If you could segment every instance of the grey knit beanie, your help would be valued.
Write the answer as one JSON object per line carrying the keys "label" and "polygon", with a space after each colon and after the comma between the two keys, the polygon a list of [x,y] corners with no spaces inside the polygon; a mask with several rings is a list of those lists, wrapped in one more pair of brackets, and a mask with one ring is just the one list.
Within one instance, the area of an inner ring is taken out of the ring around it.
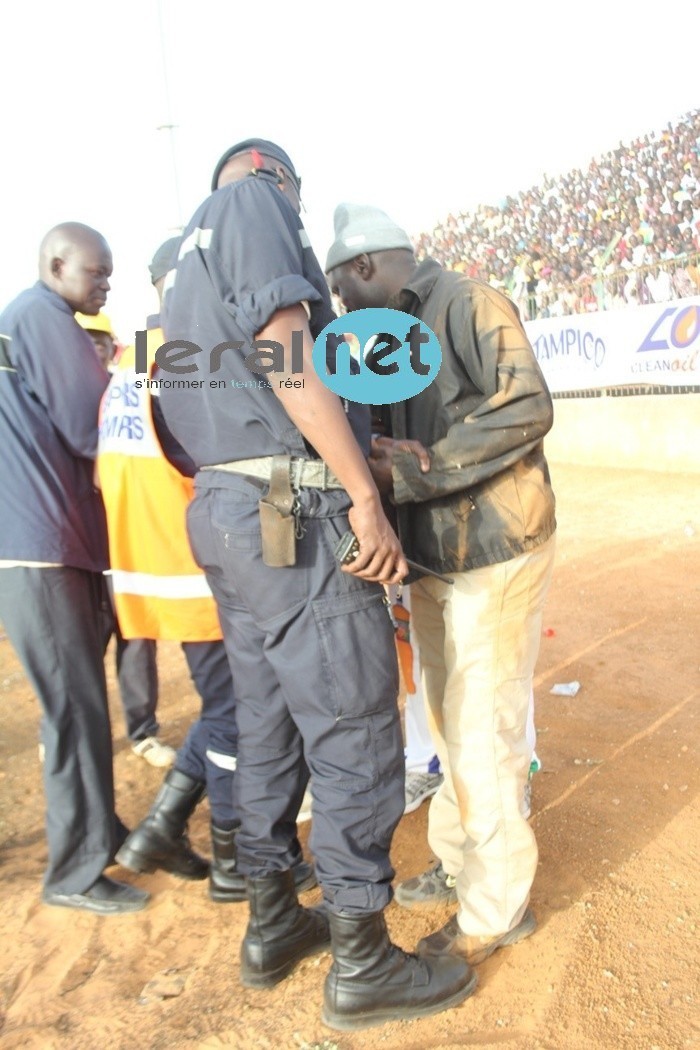
{"label": "grey knit beanie", "polygon": [[337,266],[356,258],[359,254],[395,249],[406,249],[413,252],[413,246],[407,233],[392,220],[384,211],[372,206],[347,203],[341,203],[336,208],[334,214],[334,224],[335,240],[328,253],[325,269],[326,273]]}

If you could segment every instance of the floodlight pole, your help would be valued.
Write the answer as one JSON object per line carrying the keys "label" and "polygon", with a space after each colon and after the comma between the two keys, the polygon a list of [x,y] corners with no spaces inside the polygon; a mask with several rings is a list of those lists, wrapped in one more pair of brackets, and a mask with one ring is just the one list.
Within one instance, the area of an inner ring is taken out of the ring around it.
{"label": "floodlight pole", "polygon": [[173,180],[177,218],[178,225],[174,227],[180,234],[184,228],[182,220],[182,212],[180,196],[179,183],[174,137],[174,132],[177,127],[175,124],[163,124],[156,127],[156,131],[168,131],[172,164]]}
{"label": "floodlight pole", "polygon": [[181,233],[184,228],[183,222],[174,134],[177,125],[172,122],[172,114],[166,56],[162,0],[158,0],[157,6],[164,91],[167,122],[158,126],[155,130],[168,132],[172,165],[174,191],[178,225],[177,230]]}

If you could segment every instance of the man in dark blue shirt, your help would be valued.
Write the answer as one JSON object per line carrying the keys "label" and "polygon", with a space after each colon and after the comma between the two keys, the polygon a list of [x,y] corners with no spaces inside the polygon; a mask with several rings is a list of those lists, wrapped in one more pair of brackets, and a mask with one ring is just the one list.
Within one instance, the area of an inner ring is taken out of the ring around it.
{"label": "man in dark blue shirt", "polygon": [[[200,207],[185,230],[173,287],[165,298],[165,335],[171,343],[167,361],[193,369],[185,374],[162,373],[161,403],[167,424],[198,467],[195,498],[188,512],[189,539],[216,598],[238,695],[239,751],[236,784],[241,826],[237,842],[241,869],[248,877],[250,920],[241,950],[241,980],[251,987],[269,987],[284,978],[302,957],[323,949],[330,937],[334,963],[326,982],[324,1020],[333,1027],[350,1029],[435,1012],[464,999],[474,987],[473,974],[461,960],[420,960],[391,945],[382,913],[391,898],[390,842],[404,807],[403,747],[396,700],[398,679],[392,627],[380,582],[398,581],[408,569],[366,464],[370,419],[365,407],[345,405],[322,383],[312,364],[313,340],[333,317],[328,288],[299,217],[299,180],[289,156],[275,143],[254,139],[233,146],[216,166],[211,195]],[[290,870],[296,818],[307,780],[304,757],[311,773],[314,815],[310,841],[328,916],[299,907]],[[244,362],[255,339],[285,348],[282,370],[256,374]],[[362,550],[346,571],[341,571],[333,551],[350,523]],[[186,374],[193,385],[171,382]]]}
{"label": "man in dark blue shirt", "polygon": [[113,914],[142,909],[149,895],[102,875],[127,831],[115,817],[111,740],[99,613],[102,590],[101,574],[108,562],[102,501],[93,484],[93,462],[96,451],[98,406],[109,379],[86,332],[75,322],[74,313],[96,314],[105,303],[112,266],[111,253],[102,235],[80,223],[65,223],[48,232],[40,250],[40,282],[19,295],[0,315],[0,481],[3,528],[0,534],[0,617],[41,703],[49,859],[42,898],[49,904]]}

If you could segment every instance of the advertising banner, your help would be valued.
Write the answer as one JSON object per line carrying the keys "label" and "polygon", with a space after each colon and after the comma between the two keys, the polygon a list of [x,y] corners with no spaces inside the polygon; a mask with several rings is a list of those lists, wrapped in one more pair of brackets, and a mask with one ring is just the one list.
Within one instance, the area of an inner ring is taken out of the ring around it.
{"label": "advertising banner", "polygon": [[525,323],[525,328],[552,394],[632,385],[669,386],[700,385],[700,296],[671,302],[634,307],[622,310],[537,320]]}

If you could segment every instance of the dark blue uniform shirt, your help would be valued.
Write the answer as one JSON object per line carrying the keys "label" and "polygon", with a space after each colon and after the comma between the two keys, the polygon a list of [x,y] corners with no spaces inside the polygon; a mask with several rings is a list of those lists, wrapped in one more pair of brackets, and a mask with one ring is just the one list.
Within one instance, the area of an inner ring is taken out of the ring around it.
{"label": "dark blue uniform shirt", "polygon": [[[244,361],[256,336],[278,310],[306,301],[310,310],[309,326],[314,339],[334,317],[327,284],[299,217],[272,177],[261,175],[243,178],[213,193],[198,209],[184,232],[174,285],[166,292],[163,317],[167,341],[187,340],[199,345],[203,352],[174,363],[197,366],[197,370],[180,376],[159,369],[154,378],[164,381],[159,394],[167,425],[197,466],[276,454],[314,456],[268,383],[275,382],[275,373],[263,376],[249,370]],[[369,447],[369,413],[365,406],[346,405],[351,428],[366,455]],[[244,343],[242,350],[225,349],[215,371],[210,371],[210,351],[221,342],[238,340]],[[202,381],[200,386],[178,384],[178,380]]]}
{"label": "dark blue uniform shirt", "polygon": [[[163,453],[170,463],[183,475],[189,477],[194,477],[197,471],[196,466],[179,443],[174,437],[165,422],[158,392],[158,388],[152,388],[150,402],[152,419],[155,431]],[[146,326],[147,330],[162,329],[160,314],[148,315]]]}
{"label": "dark blue uniform shirt", "polygon": [[67,302],[41,282],[20,294],[0,315],[0,521],[0,560],[44,562],[102,572],[107,566],[107,538],[101,497],[93,485],[93,462],[96,452],[99,403],[110,377],[99,361],[89,336],[77,323]]}

